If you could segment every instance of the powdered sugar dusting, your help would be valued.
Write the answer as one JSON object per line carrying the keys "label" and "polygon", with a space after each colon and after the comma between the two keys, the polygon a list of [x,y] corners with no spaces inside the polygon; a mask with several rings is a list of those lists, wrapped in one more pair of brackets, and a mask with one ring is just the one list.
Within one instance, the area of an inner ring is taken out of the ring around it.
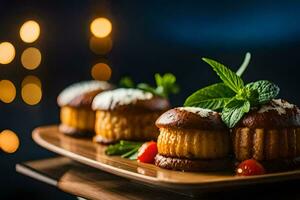
{"label": "powdered sugar dusting", "polygon": [[64,89],[59,95],[58,97],[58,101],[61,106],[68,105],[72,100],[78,96],[83,95],[83,94],[97,90],[106,90],[111,88],[112,87],[111,84],[108,83],[104,81],[90,80],[92,81],[85,81],[73,84]]}
{"label": "powdered sugar dusting", "polygon": [[94,98],[92,105],[92,107],[94,110],[106,108],[114,109],[117,105],[127,105],[136,103],[139,100],[148,100],[154,97],[152,93],[143,91],[139,89],[131,89],[121,88],[119,89],[112,90],[110,91],[106,91],[99,94]]}
{"label": "powdered sugar dusting", "polygon": [[277,111],[279,115],[286,114],[286,110],[288,109],[292,109],[296,106],[292,104],[291,104],[284,100],[280,99],[273,99],[275,100],[271,100],[269,104],[261,106],[261,107],[258,111],[258,113],[262,113],[267,112],[273,110]]}
{"label": "powdered sugar dusting", "polygon": [[180,107],[177,109],[182,110],[193,113],[200,115],[202,117],[207,117],[211,115],[211,114],[215,114],[216,112],[209,109],[205,109],[197,107]]}

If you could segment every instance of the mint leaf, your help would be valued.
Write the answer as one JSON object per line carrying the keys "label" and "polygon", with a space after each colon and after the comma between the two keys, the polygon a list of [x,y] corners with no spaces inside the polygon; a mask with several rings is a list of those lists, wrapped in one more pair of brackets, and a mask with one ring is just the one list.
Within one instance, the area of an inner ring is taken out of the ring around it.
{"label": "mint leaf", "polygon": [[154,88],[151,86],[145,83],[139,83],[137,86],[137,88],[142,90],[156,94],[156,88]]}
{"label": "mint leaf", "polygon": [[252,90],[249,88],[245,87],[239,91],[236,95],[235,98],[239,100],[248,100],[251,104],[252,105],[257,105],[259,103],[258,100],[257,101],[259,95],[257,90]]}
{"label": "mint leaf", "polygon": [[241,77],[244,72],[248,66],[251,58],[251,55],[248,51],[246,54],[243,62],[239,69],[237,70],[236,74]]}
{"label": "mint leaf", "polygon": [[218,83],[206,87],[199,90],[194,93],[187,98],[184,104],[184,106],[188,106],[205,108],[208,109],[217,110],[223,108],[228,101],[232,99],[231,98],[235,96],[235,92],[234,92],[227,86],[223,83]]}
{"label": "mint leaf", "polygon": [[274,99],[279,93],[280,89],[278,86],[271,82],[266,80],[261,80],[259,81],[253,82],[246,85],[245,87],[248,88],[253,91],[257,91],[258,95],[257,100],[259,104],[263,104],[266,103],[272,99]]}
{"label": "mint leaf", "polygon": [[239,121],[244,115],[244,114],[249,112],[250,108],[250,102],[247,100],[239,100],[235,98],[234,98],[229,102],[227,103],[222,111],[222,116],[221,116],[223,121],[229,128],[233,128]]}
{"label": "mint leaf", "polygon": [[243,81],[238,75],[222,64],[214,60],[206,58],[202,58],[205,62],[209,64],[218,75],[224,83],[226,85],[232,90],[236,92],[236,93],[245,86]]}
{"label": "mint leaf", "polygon": [[169,73],[167,73],[162,76],[161,75],[157,73],[156,75],[155,73],[155,78],[157,86],[156,90],[156,94],[157,94],[166,98],[170,95],[168,94],[175,94],[179,92],[179,87],[176,83],[176,78],[173,74]]}
{"label": "mint leaf", "polygon": [[120,87],[127,88],[134,88],[135,86],[135,85],[132,79],[131,78],[126,76],[126,77],[121,78],[120,82],[119,83]]}
{"label": "mint leaf", "polygon": [[158,86],[162,85],[163,81],[163,79],[161,75],[157,73],[155,75],[155,79],[157,86]]}

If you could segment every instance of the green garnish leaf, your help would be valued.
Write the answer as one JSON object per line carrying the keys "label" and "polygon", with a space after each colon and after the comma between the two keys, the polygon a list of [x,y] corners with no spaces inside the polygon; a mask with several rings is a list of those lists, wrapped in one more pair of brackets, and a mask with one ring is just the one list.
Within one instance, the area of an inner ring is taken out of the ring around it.
{"label": "green garnish leaf", "polygon": [[122,158],[130,158],[133,154],[137,153],[139,148],[141,147],[139,146],[138,146],[134,148],[130,151],[128,151],[128,152],[121,155]]}
{"label": "green garnish leaf", "polygon": [[234,98],[229,102],[227,103],[223,109],[222,113],[222,117],[221,115],[223,121],[229,128],[233,128],[239,121],[243,116],[244,114],[249,112],[250,108],[250,102],[247,100],[241,100]]}
{"label": "green garnish leaf", "polygon": [[158,74],[155,74],[156,87],[153,87],[146,83],[140,83],[137,85],[137,89],[138,88],[145,91],[150,92],[158,96],[160,96],[166,98],[171,94],[177,94],[179,91],[179,87],[176,83],[176,78],[173,74],[169,73],[167,73],[162,76],[161,75],[157,73]]}
{"label": "green garnish leaf", "polygon": [[266,80],[262,80],[258,81],[247,84],[245,88],[249,88],[252,91],[257,91],[258,95],[257,99],[259,104],[263,104],[270,101],[270,100],[274,98],[279,94],[280,90],[280,89],[278,86],[271,82]]}
{"label": "green garnish leaf", "polygon": [[154,94],[156,94],[156,88],[154,88],[148,84],[146,83],[139,83],[137,86],[137,88],[145,91],[150,92]]}
{"label": "green garnish leaf", "polygon": [[167,98],[169,95],[170,94],[177,94],[179,91],[179,87],[176,83],[176,78],[173,74],[169,73],[167,73],[162,76],[161,75],[157,73],[158,74],[155,74],[156,85],[157,85],[156,91],[157,95]]}
{"label": "green garnish leaf", "polygon": [[256,105],[257,105],[258,101],[257,99],[259,95],[257,90],[252,90],[248,88],[244,87],[243,89],[239,90],[240,91],[236,94],[235,98],[239,100],[248,100],[251,104]]}
{"label": "green garnish leaf", "polygon": [[120,143],[122,145],[126,145],[126,146],[128,145],[131,146],[129,145],[138,146],[144,143],[132,141],[120,140],[119,144]]}
{"label": "green garnish leaf", "polygon": [[119,143],[111,145],[108,146],[105,152],[108,155],[121,155],[121,157],[125,158],[129,158],[135,154],[142,145],[144,143],[138,142],[127,141],[121,140]]}
{"label": "green garnish leaf", "polygon": [[138,156],[138,151],[137,151],[128,158],[131,160],[137,160]]}
{"label": "green garnish leaf", "polygon": [[244,60],[243,64],[240,66],[239,70],[235,73],[228,68],[222,64],[215,61],[207,58],[203,58],[204,61],[210,65],[221,79],[224,83],[219,83],[208,86],[197,91],[188,97],[185,102],[184,106],[191,106],[204,108],[222,112],[222,119],[225,124],[230,128],[234,127],[243,116],[248,113],[251,107],[267,103],[278,95],[280,90],[278,86],[271,82],[266,80],[262,80],[250,83],[245,86],[243,81],[240,76],[244,73],[249,63],[251,57],[250,53],[247,53]]}
{"label": "green garnish leaf", "polygon": [[227,102],[231,100],[235,95],[235,92],[233,91],[227,86],[223,83],[218,83],[206,87],[199,90],[194,93],[187,98],[184,104],[184,106],[186,106],[199,107],[213,110],[217,110],[223,108]]}
{"label": "green garnish leaf", "polygon": [[235,73],[228,68],[222,64],[214,60],[206,58],[202,58],[205,62],[209,64],[221,79],[224,83],[226,85],[232,90],[237,93],[238,91],[244,87],[244,83],[242,79]]}
{"label": "green garnish leaf", "polygon": [[134,82],[133,81],[130,77],[126,76],[126,77],[121,78],[120,83],[119,82],[120,87],[127,88],[134,88],[135,86]]}

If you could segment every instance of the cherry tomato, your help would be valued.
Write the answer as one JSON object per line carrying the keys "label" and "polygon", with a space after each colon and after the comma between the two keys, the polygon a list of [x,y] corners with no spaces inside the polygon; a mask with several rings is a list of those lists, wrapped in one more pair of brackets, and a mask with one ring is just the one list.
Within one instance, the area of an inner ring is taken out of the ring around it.
{"label": "cherry tomato", "polygon": [[239,164],[236,170],[236,174],[239,176],[245,176],[260,175],[265,174],[265,170],[263,166],[257,161],[253,159],[249,159],[244,161]]}
{"label": "cherry tomato", "polygon": [[148,163],[154,163],[154,159],[157,153],[158,153],[157,144],[156,142],[152,141],[144,143],[139,149],[138,152],[138,156],[137,158],[139,162]]}

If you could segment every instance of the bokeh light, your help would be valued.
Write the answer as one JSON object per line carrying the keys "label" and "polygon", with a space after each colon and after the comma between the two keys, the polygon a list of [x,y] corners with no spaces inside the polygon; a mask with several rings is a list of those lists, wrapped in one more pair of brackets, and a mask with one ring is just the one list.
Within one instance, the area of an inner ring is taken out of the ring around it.
{"label": "bokeh light", "polygon": [[42,88],[37,84],[31,82],[23,85],[21,91],[21,95],[24,102],[29,105],[34,105],[38,104],[41,100],[42,96]]}
{"label": "bokeh light", "polygon": [[0,100],[4,102],[5,103],[10,103],[15,99],[16,95],[16,89],[14,85],[11,81],[7,80],[1,80],[0,83]]}
{"label": "bokeh light", "polygon": [[112,72],[111,68],[105,63],[98,63],[96,64],[92,67],[91,72],[92,77],[96,80],[106,81],[110,79]]}
{"label": "bokeh light", "polygon": [[22,82],[21,86],[23,87],[27,84],[32,83],[30,84],[34,84],[41,88],[41,82],[39,78],[35,76],[31,75],[29,75],[25,77]]}
{"label": "bokeh light", "polygon": [[0,147],[4,152],[9,153],[13,153],[18,149],[20,142],[19,144],[19,139],[18,137],[13,131],[9,130],[3,130],[0,134]]}
{"label": "bokeh light", "polygon": [[35,21],[31,20],[29,20],[22,25],[20,29],[20,36],[23,41],[27,43],[31,43],[37,40],[40,34],[40,28],[39,24]]}
{"label": "bokeh light", "polygon": [[11,43],[7,42],[3,42],[1,43],[0,44],[0,64],[6,64],[11,63],[15,56],[15,49],[13,45]]}
{"label": "bokeh light", "polygon": [[40,52],[39,49],[32,47],[28,47],[30,48],[25,49],[22,54],[21,57],[21,62],[24,67],[25,68],[29,70],[33,70],[37,68],[40,65],[42,57]]}
{"label": "bokeh light", "polygon": [[90,29],[93,35],[99,38],[102,38],[107,36],[111,33],[112,29],[112,25],[110,21],[106,18],[97,18],[93,20],[90,26]]}
{"label": "bokeh light", "polygon": [[111,37],[99,38],[93,36],[93,37],[90,38],[89,44],[90,48],[95,54],[104,55],[110,52],[112,48],[112,41]]}

